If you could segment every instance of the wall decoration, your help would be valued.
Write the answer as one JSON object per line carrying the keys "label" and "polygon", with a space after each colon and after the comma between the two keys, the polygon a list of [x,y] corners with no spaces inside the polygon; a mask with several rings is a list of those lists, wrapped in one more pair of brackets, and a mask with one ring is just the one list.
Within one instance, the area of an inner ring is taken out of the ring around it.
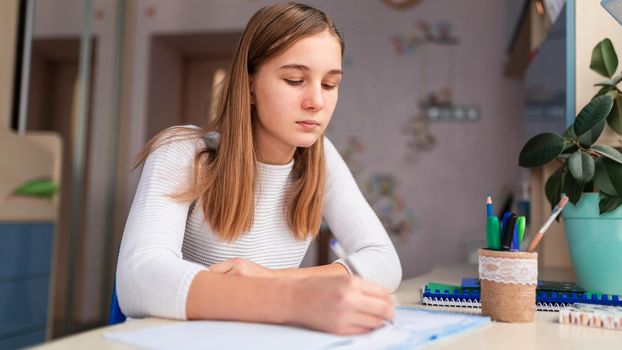
{"label": "wall decoration", "polygon": [[[399,57],[420,55],[417,60],[420,76],[416,79],[419,86],[418,109],[406,122],[402,127],[402,132],[408,136],[407,145],[410,151],[407,156],[408,160],[413,162],[417,160],[422,153],[431,151],[438,141],[430,131],[430,123],[445,122],[474,122],[480,120],[480,108],[473,105],[456,105],[453,101],[453,87],[455,79],[455,65],[456,59],[455,47],[461,42],[455,34],[452,24],[446,21],[431,22],[419,19],[415,24],[415,32],[406,34],[402,33],[393,35],[390,39],[394,51]],[[431,69],[428,65],[428,57],[429,51],[424,49],[432,45],[448,48],[442,55],[434,57],[435,68]],[[433,71],[436,79],[446,79],[446,86],[436,90],[431,90],[428,85],[428,73]],[[446,78],[443,77],[444,69],[438,69],[439,62],[447,62]]]}
{"label": "wall decoration", "polygon": [[354,177],[357,178],[361,177],[364,170],[364,168],[362,164],[356,156],[359,154],[363,153],[365,149],[363,145],[357,137],[352,136],[348,139],[347,146],[340,151],[341,156],[347,164]]}
{"label": "wall decoration", "polygon": [[149,6],[144,10],[145,17],[149,18],[153,18],[156,16],[157,12],[157,10],[155,6]]}
{"label": "wall decoration", "polygon": [[454,105],[452,98],[452,90],[449,88],[443,88],[437,93],[431,92],[425,101],[421,104],[423,112],[430,122],[476,122],[480,117],[479,107],[470,105]]}
{"label": "wall decoration", "polygon": [[378,173],[370,176],[366,181],[364,187],[364,192],[368,201],[379,217],[381,221],[389,233],[400,239],[405,239],[409,234],[413,233],[415,226],[415,218],[411,209],[407,207],[404,199],[397,193],[398,181],[393,175],[385,173]]}
{"label": "wall decoration", "polygon": [[414,54],[419,46],[431,44],[442,45],[457,45],[459,42],[458,38],[453,34],[453,28],[449,22],[442,21],[431,24],[429,21],[418,21],[415,23],[416,33],[412,34],[395,34],[390,38],[396,53],[400,56],[406,56]]}
{"label": "wall decoration", "polygon": [[407,160],[414,162],[418,159],[420,155],[433,149],[437,141],[435,136],[431,133],[428,119],[425,113],[427,106],[426,101],[419,101],[419,111],[408,119],[404,126],[402,128],[402,132],[408,136],[407,145],[410,152],[407,155]]}
{"label": "wall decoration", "polygon": [[391,41],[394,47],[396,53],[400,56],[407,56],[411,55],[415,53],[417,47],[425,42],[423,38],[415,36],[409,36],[401,34],[396,34],[391,37]]}
{"label": "wall decoration", "polygon": [[380,219],[388,233],[395,239],[404,240],[414,232],[416,222],[415,217],[411,209],[407,206],[405,201],[398,191],[399,183],[396,177],[389,173],[375,173],[368,176],[364,174],[366,169],[363,164],[359,161],[358,156],[365,151],[364,145],[355,137],[350,137],[346,146],[340,153],[348,165],[359,185],[366,199]]}

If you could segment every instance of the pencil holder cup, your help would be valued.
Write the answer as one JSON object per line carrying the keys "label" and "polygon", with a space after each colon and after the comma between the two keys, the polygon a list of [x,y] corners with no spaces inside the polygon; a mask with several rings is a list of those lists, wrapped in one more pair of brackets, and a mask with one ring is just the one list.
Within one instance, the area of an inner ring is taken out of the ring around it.
{"label": "pencil holder cup", "polygon": [[535,318],[535,308],[538,265],[537,258],[537,253],[502,251],[479,249],[479,258],[480,298],[482,309],[482,315],[490,316],[492,320],[515,323],[524,323],[533,322]]}

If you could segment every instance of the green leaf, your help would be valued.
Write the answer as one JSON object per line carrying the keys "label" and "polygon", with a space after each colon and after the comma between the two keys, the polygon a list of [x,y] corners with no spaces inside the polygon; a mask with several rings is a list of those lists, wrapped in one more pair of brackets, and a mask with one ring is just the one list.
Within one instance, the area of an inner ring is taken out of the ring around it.
{"label": "green leaf", "polygon": [[617,69],[618,61],[616,53],[610,39],[606,38],[598,43],[593,50],[591,59],[590,68],[599,74],[608,78],[611,78]]}
{"label": "green leaf", "polygon": [[569,198],[570,202],[576,205],[580,199],[583,192],[584,184],[577,181],[574,178],[571,173],[566,173],[563,179],[563,184],[564,192]]}
{"label": "green leaf", "polygon": [[562,176],[564,167],[562,166],[553,173],[548,179],[545,184],[545,193],[548,200],[552,208],[558,203],[561,198],[562,188]]}
{"label": "green leaf", "polygon": [[573,153],[578,150],[578,146],[576,144],[572,143],[566,143],[566,144],[562,153],[563,154],[569,154]]}
{"label": "green leaf", "polygon": [[58,192],[58,188],[52,181],[45,179],[39,179],[35,180],[31,180],[23,184],[17,188],[14,192],[15,195],[25,196],[29,196],[46,199],[50,199]]}
{"label": "green leaf", "polygon": [[603,192],[612,196],[622,195],[622,165],[614,161],[604,157],[600,157],[596,162],[596,173],[594,179],[595,185]]}
{"label": "green leaf", "polygon": [[614,130],[617,134],[622,135],[622,96],[619,96],[614,99],[613,107],[607,118],[607,123],[610,127],[613,131]]}
{"label": "green leaf", "polygon": [[587,148],[591,147],[598,139],[602,133],[604,129],[606,123],[607,122],[603,121],[582,135],[578,137],[578,142],[582,147]]}
{"label": "green leaf", "polygon": [[615,100],[615,98],[619,97],[620,95],[620,94],[617,89],[614,89],[607,91],[605,94],[611,97]]}
{"label": "green leaf", "polygon": [[618,208],[622,203],[622,197],[618,196],[610,196],[606,194],[601,193],[599,204],[599,214],[603,214],[614,210]]}
{"label": "green leaf", "polygon": [[[605,86],[600,89],[599,90],[592,98],[593,99],[601,95],[603,95],[610,91],[617,89],[615,88],[617,87],[609,86]],[[595,86],[599,86],[599,84],[595,84]]]}
{"label": "green leaf", "polygon": [[594,84],[594,86],[609,87],[613,88],[613,87],[617,86],[616,85],[612,79],[610,79]]}
{"label": "green leaf", "polygon": [[576,181],[581,184],[584,184],[592,180],[595,172],[595,166],[594,159],[589,155],[584,152],[580,150],[570,155],[567,162],[569,171]]}
{"label": "green leaf", "polygon": [[603,156],[622,164],[622,155],[619,151],[612,147],[607,145],[595,145],[590,148],[597,153]]}
{"label": "green leaf", "polygon": [[565,141],[566,141],[563,152],[561,152],[565,154],[572,153],[578,149],[578,146],[572,141],[575,141],[577,137],[574,133],[574,130],[572,125],[567,128],[562,136]]}
{"label": "green leaf", "polygon": [[596,169],[594,177],[594,185],[602,192],[607,194],[611,196],[616,196],[619,194],[615,188],[604,164],[604,156],[603,158],[599,158],[595,160],[595,167]]}
{"label": "green leaf", "polygon": [[[603,95],[595,98],[588,103],[580,112],[573,124],[574,133],[579,137],[581,141],[588,142],[601,134],[597,133],[598,129],[605,120],[613,107],[613,99],[607,95]],[[583,139],[582,136],[589,132]]]}
{"label": "green leaf", "polygon": [[563,140],[570,141],[574,140],[577,138],[575,132],[574,134],[574,129],[573,125],[570,125],[565,131],[562,136],[565,139]]}
{"label": "green leaf", "polygon": [[543,165],[554,159],[561,154],[565,146],[565,142],[563,138],[553,133],[543,133],[533,137],[525,144],[520,153],[519,158],[519,166],[524,167],[535,167]]}
{"label": "green leaf", "polygon": [[579,136],[588,131],[603,121],[612,109],[613,105],[613,98],[606,94],[597,97],[593,99],[585,106],[582,109],[579,113],[574,122],[573,129],[575,135]]}
{"label": "green leaf", "polygon": [[622,73],[619,74],[611,78],[595,84],[593,85],[596,86],[609,87],[610,89],[615,88],[616,88],[617,84],[622,80]]}

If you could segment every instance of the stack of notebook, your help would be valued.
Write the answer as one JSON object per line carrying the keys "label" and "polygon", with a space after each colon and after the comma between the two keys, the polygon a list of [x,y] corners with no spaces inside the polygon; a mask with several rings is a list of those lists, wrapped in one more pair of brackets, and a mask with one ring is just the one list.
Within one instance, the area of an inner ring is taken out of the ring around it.
{"label": "stack of notebook", "polygon": [[[576,303],[617,306],[622,306],[622,301],[620,296],[595,293],[591,293],[583,289],[574,283],[566,282],[539,281],[536,291],[536,309],[540,311],[559,311],[559,309]],[[457,286],[430,282],[422,289],[422,301],[423,305],[465,308],[481,308],[480,297],[479,280],[474,278],[464,278],[461,285]]]}

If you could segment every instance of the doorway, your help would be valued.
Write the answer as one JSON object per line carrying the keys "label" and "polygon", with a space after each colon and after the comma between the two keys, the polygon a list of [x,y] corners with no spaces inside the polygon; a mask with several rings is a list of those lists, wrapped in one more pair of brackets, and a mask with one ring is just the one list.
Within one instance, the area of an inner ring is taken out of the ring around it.
{"label": "doorway", "polygon": [[205,126],[213,109],[218,87],[228,69],[241,34],[240,32],[225,32],[221,33],[171,34],[153,36],[151,43],[148,103],[147,138],[151,138],[163,129],[175,125],[191,125]]}

